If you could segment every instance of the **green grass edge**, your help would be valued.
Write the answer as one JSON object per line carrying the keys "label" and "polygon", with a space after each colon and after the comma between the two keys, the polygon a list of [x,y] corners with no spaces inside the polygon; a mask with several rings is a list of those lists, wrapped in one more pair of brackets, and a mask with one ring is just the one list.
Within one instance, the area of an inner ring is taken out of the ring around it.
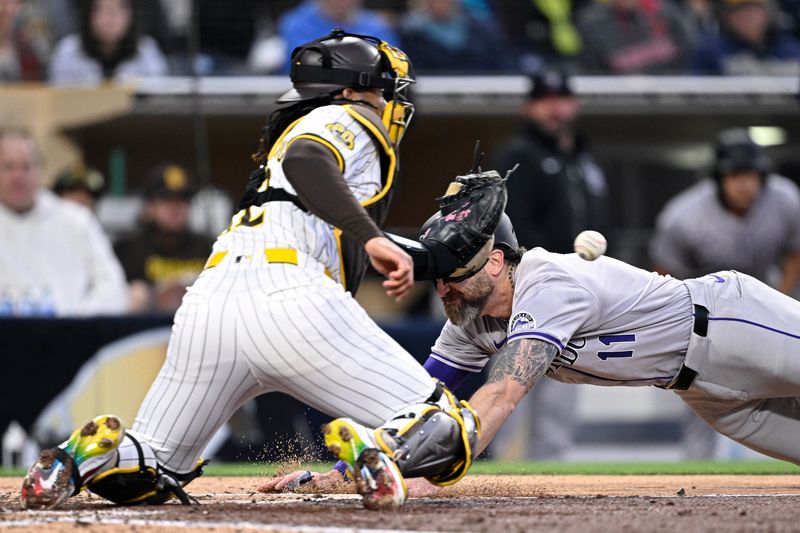
{"label": "green grass edge", "polygon": [[[470,470],[470,474],[497,475],[800,475],[800,467],[789,463],[773,460],[733,461],[640,462],[622,463],[557,463],[535,462],[509,462],[480,460],[476,462]],[[215,464],[213,462],[206,467],[205,474],[211,476],[231,476],[264,477],[275,475],[279,471],[287,471],[287,466],[271,463],[223,463]],[[26,471],[21,468],[0,468],[0,477],[22,477]],[[323,471],[331,468],[331,463],[313,463],[301,465],[304,469]],[[300,469],[300,465],[296,465],[289,470]]]}

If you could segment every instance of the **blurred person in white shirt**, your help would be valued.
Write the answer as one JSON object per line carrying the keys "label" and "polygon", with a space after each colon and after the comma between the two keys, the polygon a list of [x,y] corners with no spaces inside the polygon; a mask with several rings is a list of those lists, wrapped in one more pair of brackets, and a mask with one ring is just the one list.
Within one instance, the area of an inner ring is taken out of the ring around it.
{"label": "blurred person in white shirt", "polygon": [[67,36],[58,43],[51,60],[49,78],[53,84],[94,85],[107,80],[122,82],[141,77],[166,75],[168,71],[167,60],[153,37],[140,34],[137,18],[137,4],[132,0],[81,0],[80,5],[79,22],[80,28],[79,33]]}
{"label": "blurred person in white shirt", "polygon": [[41,162],[34,139],[25,131],[0,131],[0,244],[0,313],[7,316],[78,316],[121,313],[127,311],[128,299],[123,271],[112,250],[111,245],[94,215],[84,207],[59,198],[42,186]]}

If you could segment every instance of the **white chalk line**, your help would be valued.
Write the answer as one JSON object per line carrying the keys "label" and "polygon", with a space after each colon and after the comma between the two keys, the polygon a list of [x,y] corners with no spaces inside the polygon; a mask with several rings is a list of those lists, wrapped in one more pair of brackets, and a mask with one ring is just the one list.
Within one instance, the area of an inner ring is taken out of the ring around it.
{"label": "white chalk line", "polygon": [[[512,501],[522,500],[553,499],[563,498],[592,500],[601,498],[725,498],[748,497],[795,497],[800,496],[800,492],[788,493],[727,493],[693,494],[689,492],[681,496],[676,493],[671,495],[650,495],[646,494],[626,495],[604,495],[600,491],[596,495],[576,496],[560,494],[533,496],[473,496],[465,495],[445,497],[412,497],[407,500],[411,502],[426,501],[446,502],[451,501],[467,500],[475,501],[505,499]],[[360,496],[347,494],[329,494],[309,493],[304,494],[290,493],[262,495],[250,493],[228,493],[224,494],[212,493],[197,496],[202,500],[211,503],[271,504],[293,502],[315,503],[330,500],[360,500]]]}
{"label": "white chalk line", "polygon": [[[113,518],[93,514],[69,517],[64,516],[38,520],[34,519],[5,521],[0,521],[2,528],[42,526],[57,524],[71,524],[84,526],[93,525],[114,525],[198,529],[229,529],[274,532],[321,533],[402,533],[407,530],[328,527],[306,526],[283,524],[268,524],[245,521],[204,521]],[[431,531],[420,531],[416,533],[435,533]]]}

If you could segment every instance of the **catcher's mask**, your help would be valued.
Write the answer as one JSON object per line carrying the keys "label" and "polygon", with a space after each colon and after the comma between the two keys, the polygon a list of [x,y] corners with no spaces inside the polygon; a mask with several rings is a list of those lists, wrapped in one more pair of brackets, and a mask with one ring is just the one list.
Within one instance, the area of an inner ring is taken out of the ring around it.
{"label": "catcher's mask", "polygon": [[345,88],[357,89],[381,88],[387,104],[381,119],[388,130],[390,139],[395,145],[399,143],[414,114],[414,107],[409,100],[407,93],[411,84],[415,83],[415,78],[410,60],[404,52],[375,37],[348,33],[340,29],[335,29],[328,35],[295,48],[292,53],[290,77],[294,87],[279,97],[277,104],[295,102],[331,95]]}
{"label": "catcher's mask", "polygon": [[446,194],[440,198],[440,210],[426,221],[420,229],[420,242],[444,244],[459,260],[459,266],[441,279],[449,283],[458,283],[471,277],[483,268],[488,261],[492,250],[501,247],[516,248],[518,245],[510,219],[504,212],[507,196],[505,184],[507,177],[503,178],[495,171],[479,171],[475,173],[456,177],[449,187]]}

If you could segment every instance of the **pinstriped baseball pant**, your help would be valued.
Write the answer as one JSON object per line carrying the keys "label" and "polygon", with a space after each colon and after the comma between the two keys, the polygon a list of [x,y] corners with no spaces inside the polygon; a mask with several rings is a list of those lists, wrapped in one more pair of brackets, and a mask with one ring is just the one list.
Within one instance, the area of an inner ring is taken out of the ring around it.
{"label": "pinstriped baseball pant", "polygon": [[423,367],[384,331],[380,329],[355,300],[341,286],[325,276],[293,265],[267,265],[255,266],[233,264],[205,271],[186,295],[176,315],[164,365],[141,405],[132,428],[134,434],[151,445],[161,465],[180,474],[192,470],[209,440],[243,403],[263,393],[281,391],[333,417],[346,416],[374,428],[384,423],[409,404],[424,402],[432,393],[435,385]]}

